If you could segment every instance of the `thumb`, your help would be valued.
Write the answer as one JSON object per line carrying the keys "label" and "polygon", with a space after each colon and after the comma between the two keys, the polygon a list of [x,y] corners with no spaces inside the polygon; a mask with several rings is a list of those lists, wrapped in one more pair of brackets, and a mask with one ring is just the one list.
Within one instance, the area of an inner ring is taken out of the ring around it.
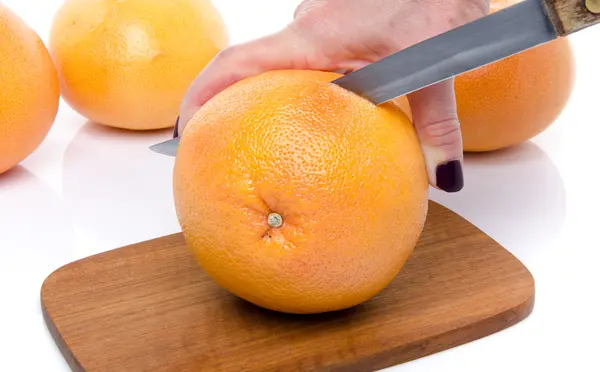
{"label": "thumb", "polygon": [[231,85],[248,77],[268,71],[278,69],[300,69],[306,67],[307,53],[310,52],[304,39],[300,38],[291,28],[287,28],[277,33],[245,43],[229,47],[217,54],[195,79],[184,96],[180,107],[179,116],[176,123],[174,136],[180,135],[187,123],[203,105],[215,95]]}
{"label": "thumb", "polygon": [[462,165],[463,157],[462,140],[456,105],[456,100],[454,90],[454,80],[450,79],[409,94],[408,98],[415,128],[421,144],[425,159],[430,184],[434,187],[447,192],[456,192],[462,190],[464,183]]}

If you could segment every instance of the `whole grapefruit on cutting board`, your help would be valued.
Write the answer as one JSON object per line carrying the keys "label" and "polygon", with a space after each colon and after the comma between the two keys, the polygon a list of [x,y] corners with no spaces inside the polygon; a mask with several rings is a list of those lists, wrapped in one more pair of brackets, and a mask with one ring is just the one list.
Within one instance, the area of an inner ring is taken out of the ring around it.
{"label": "whole grapefruit on cutting board", "polygon": [[317,313],[353,307],[375,296],[398,274],[419,239],[427,213],[429,185],[422,153],[413,125],[404,113],[393,104],[374,105],[352,93],[328,83],[341,75],[316,71],[273,71],[243,80],[218,94],[199,110],[187,125],[181,139],[174,170],[174,195],[177,214],[187,243],[200,265],[217,283],[239,297],[265,308],[290,313]]}
{"label": "whole grapefruit on cutting board", "polygon": [[[466,152],[490,151],[508,147],[527,141],[547,129],[560,115],[568,103],[574,84],[575,63],[572,49],[568,37],[555,40],[455,77],[455,86],[457,105],[463,140],[463,147]],[[491,11],[494,12],[515,4],[521,0],[491,0]]]}
{"label": "whole grapefruit on cutting board", "polygon": [[173,127],[177,117],[181,100],[188,87],[209,61],[222,49],[228,45],[228,36],[226,28],[218,11],[209,0],[66,0],[53,19],[49,48],[58,68],[63,97],[70,106],[93,122],[109,126],[133,130],[149,130]]}
{"label": "whole grapefruit on cutting board", "polygon": [[0,173],[4,173],[18,164],[34,152],[47,136],[54,122],[59,106],[60,93],[56,69],[44,44],[37,33],[16,14],[0,2]]}

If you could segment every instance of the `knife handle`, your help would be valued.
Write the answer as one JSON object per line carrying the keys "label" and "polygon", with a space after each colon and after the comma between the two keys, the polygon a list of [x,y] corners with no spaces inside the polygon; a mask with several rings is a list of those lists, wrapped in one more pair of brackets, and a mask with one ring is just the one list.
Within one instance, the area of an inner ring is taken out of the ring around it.
{"label": "knife handle", "polygon": [[600,0],[542,0],[544,4],[550,19],[557,31],[559,36],[566,36],[573,33],[594,25],[600,23]]}

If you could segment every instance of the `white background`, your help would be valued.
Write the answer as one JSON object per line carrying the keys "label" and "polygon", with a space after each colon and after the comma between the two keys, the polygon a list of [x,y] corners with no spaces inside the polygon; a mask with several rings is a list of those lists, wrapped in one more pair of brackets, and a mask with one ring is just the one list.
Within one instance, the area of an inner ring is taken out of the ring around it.
{"label": "white background", "polygon": [[[600,200],[599,186],[600,96],[596,88],[600,83],[600,27],[571,36],[577,59],[577,83],[568,107],[550,129],[523,146],[486,156],[466,159],[466,187],[460,194],[450,195],[433,192],[432,197],[470,220],[516,255],[532,272],[536,280],[536,305],[532,316],[510,329],[463,346],[390,369],[401,371],[522,371],[554,367],[579,371],[600,371],[597,354],[600,306],[597,301],[600,272],[597,267],[600,256],[600,245],[598,241]],[[86,124],[86,120],[61,102],[60,112],[48,139],[7,179],[2,179],[0,185],[0,371],[66,371],[67,367],[45,328],[40,312],[39,291],[41,283],[50,272],[66,263],[106,250],[179,231],[173,207],[170,184],[173,159],[152,153],[147,146],[170,137],[170,131],[147,134],[123,134]],[[214,0],[227,23],[234,44],[278,30],[290,20],[299,0]],[[51,20],[61,1],[49,0],[3,0],[47,41]]]}

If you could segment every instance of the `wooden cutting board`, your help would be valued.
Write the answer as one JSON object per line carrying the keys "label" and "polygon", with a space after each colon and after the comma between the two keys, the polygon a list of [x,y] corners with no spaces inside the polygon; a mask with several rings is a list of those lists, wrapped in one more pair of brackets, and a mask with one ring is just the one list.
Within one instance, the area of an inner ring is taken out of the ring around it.
{"label": "wooden cutting board", "polygon": [[110,251],[69,264],[52,273],[44,282],[41,292],[42,306],[47,325],[61,351],[74,371],[212,371],[373,371],[415,359],[481,338],[513,325],[529,315],[534,304],[534,281],[529,271],[515,257],[463,218],[434,202],[430,202],[429,216],[419,244],[400,274],[384,291],[368,302],[349,310],[319,315],[295,316],[264,310],[234,297],[214,284],[198,266],[187,249],[180,233]]}

